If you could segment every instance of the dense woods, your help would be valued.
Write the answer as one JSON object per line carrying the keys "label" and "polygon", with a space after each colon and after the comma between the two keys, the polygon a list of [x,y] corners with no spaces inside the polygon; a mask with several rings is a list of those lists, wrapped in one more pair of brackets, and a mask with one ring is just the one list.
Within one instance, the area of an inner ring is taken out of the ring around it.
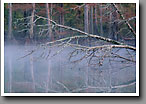
{"label": "dense woods", "polygon": [[[109,92],[135,92],[136,88],[136,77],[135,73],[136,69],[136,4],[132,3],[60,3],[4,3],[4,28],[5,50],[6,53],[5,58],[10,60],[5,62],[5,75],[9,75],[5,80],[5,92],[46,92],[44,93],[53,92],[98,92],[102,93]],[[13,50],[10,54],[10,50]],[[20,67],[18,63],[22,65]],[[23,88],[20,91],[19,88]],[[14,47],[18,46],[19,48]],[[18,49],[22,49],[21,51]]]}
{"label": "dense woods", "polygon": [[23,44],[28,40],[37,42],[42,40],[43,39],[47,41],[51,41],[58,40],[56,39],[63,37],[71,35],[69,34],[76,35],[81,33],[76,33],[76,31],[71,31],[68,29],[63,27],[57,26],[50,21],[51,20],[61,25],[63,25],[78,29],[92,34],[105,37],[124,42],[135,40],[135,25],[136,27],[135,21],[136,17],[134,16],[136,15],[135,4],[80,4],[79,3],[75,4],[48,4],[50,3],[42,4],[34,4],[36,3],[30,4],[15,4],[9,3],[11,4],[5,4],[5,39],[12,40],[12,37],[16,41],[21,44]]}

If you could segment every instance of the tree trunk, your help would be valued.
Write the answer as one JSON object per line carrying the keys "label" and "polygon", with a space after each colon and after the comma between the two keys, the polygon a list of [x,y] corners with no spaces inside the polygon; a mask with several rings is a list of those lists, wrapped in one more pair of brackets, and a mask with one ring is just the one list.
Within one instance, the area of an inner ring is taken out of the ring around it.
{"label": "tree trunk", "polygon": [[[23,13],[23,17],[26,18],[27,16],[27,11],[26,9]],[[27,30],[26,30],[22,33],[25,34],[26,37],[29,38],[29,35],[27,34]],[[27,21],[28,20],[24,19],[24,25],[25,23],[24,27],[25,26],[27,25]]]}
{"label": "tree trunk", "polygon": [[48,31],[50,40],[52,40],[53,36],[52,38],[52,33],[51,24],[49,20],[51,19],[50,14],[49,5],[50,4],[46,3],[46,11],[48,22]]}
{"label": "tree trunk", "polygon": [[9,16],[8,29],[8,39],[11,40],[13,36],[12,35],[12,3],[7,4],[9,5]]}
{"label": "tree trunk", "polygon": [[89,9],[88,8],[88,4],[85,4],[84,9],[84,31],[88,33],[89,33],[89,28],[88,23],[89,25],[88,16]]}
{"label": "tree trunk", "polygon": [[113,18],[114,16],[113,21],[115,21],[113,25],[114,34],[114,38],[112,39],[118,40],[118,33],[117,35],[118,29],[118,22],[114,20],[117,20],[118,19],[116,10],[113,14]]}
{"label": "tree trunk", "polygon": [[34,27],[34,23],[32,22],[34,22],[34,18],[35,8],[35,3],[32,3],[32,8],[33,6],[32,10],[30,22],[30,26],[31,24],[29,33],[30,35],[30,37],[33,41],[34,34],[34,30],[33,32]]}
{"label": "tree trunk", "polygon": [[94,34],[93,23],[93,6],[90,6],[90,10],[91,8],[90,13],[91,11],[90,16],[90,33],[93,34]]}
{"label": "tree trunk", "polygon": [[[89,33],[89,17],[88,12],[89,14],[89,8],[88,4],[85,4],[84,9],[84,31],[88,33]],[[85,84],[87,88],[88,86],[88,68],[89,67],[85,68]],[[90,46],[89,40],[88,38],[87,43],[89,43]],[[85,91],[88,92],[88,90]]]}
{"label": "tree trunk", "polygon": [[52,21],[52,17],[53,9],[53,4],[51,2],[50,7],[50,14],[51,16],[50,17]]}
{"label": "tree trunk", "polygon": [[[110,12],[110,13],[109,17],[110,15],[109,19],[110,22],[109,27],[109,36],[107,37],[112,38],[112,12]],[[111,7],[110,6],[110,11],[112,11]]]}
{"label": "tree trunk", "polygon": [[[117,35],[118,29],[118,22],[114,21],[117,20],[117,12],[115,11],[112,13],[110,13],[110,17],[111,27],[110,33],[111,32],[110,34],[112,39],[114,40],[118,40],[118,33]],[[111,5],[111,9],[114,9],[113,5],[112,7]]]}
{"label": "tree trunk", "polygon": [[[63,14],[61,10],[60,17],[60,24],[63,25],[64,25],[64,12]],[[60,32],[63,32],[65,30],[62,28],[60,28]],[[63,3],[62,4],[61,2],[60,7],[63,8]]]}
{"label": "tree trunk", "polygon": [[98,24],[97,17],[97,5],[95,5],[95,12],[94,10],[95,17],[95,21],[94,25],[95,23],[94,28],[95,34],[98,34],[98,27],[97,22]]}
{"label": "tree trunk", "polygon": [[102,4],[100,4],[100,35],[103,36],[103,22],[102,17],[103,19],[102,14]]}

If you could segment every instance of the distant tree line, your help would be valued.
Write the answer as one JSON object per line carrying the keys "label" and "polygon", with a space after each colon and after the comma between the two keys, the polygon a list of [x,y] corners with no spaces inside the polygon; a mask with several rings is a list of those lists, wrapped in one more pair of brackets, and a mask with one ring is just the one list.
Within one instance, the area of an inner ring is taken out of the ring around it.
{"label": "distant tree line", "polygon": [[[68,36],[78,35],[81,33],[76,33],[76,32],[65,29],[61,27],[57,27],[49,20],[52,20],[61,25],[69,26],[83,31],[87,33],[93,34],[113,39],[114,40],[120,41],[135,40],[136,16],[135,4],[109,4],[111,3],[106,4],[102,3],[98,4],[93,4],[71,3],[73,4],[67,3],[62,3],[58,4],[52,3],[45,3],[47,4],[42,3],[38,4],[39,3],[22,3],[24,4],[18,3],[6,3],[4,7],[5,7],[4,17],[5,23],[5,40],[14,40],[18,42],[24,43],[28,41],[52,41]],[[47,19],[42,18],[38,17],[41,16],[47,18]]]}

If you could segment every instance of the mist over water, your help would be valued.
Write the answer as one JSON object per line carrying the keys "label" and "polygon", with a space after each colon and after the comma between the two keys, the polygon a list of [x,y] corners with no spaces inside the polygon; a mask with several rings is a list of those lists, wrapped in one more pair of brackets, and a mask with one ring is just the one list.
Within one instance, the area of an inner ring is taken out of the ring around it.
{"label": "mist over water", "polygon": [[[16,92],[21,93],[34,92],[47,93],[51,92],[56,93],[60,92],[64,93],[73,92],[90,92],[100,93],[113,92],[131,92],[135,93],[136,89],[136,66],[134,62],[126,61],[123,59],[115,57],[114,58],[110,57],[105,57],[103,61],[102,60],[102,65],[98,65],[99,60],[96,58],[91,60],[91,64],[89,65],[89,58],[84,58],[83,60],[77,61],[85,55],[84,51],[79,53],[70,59],[70,55],[75,49],[71,47],[66,47],[62,49],[62,47],[52,47],[54,48],[46,47],[42,47],[38,48],[38,46],[6,45],[4,51],[4,65],[5,79],[4,77],[5,85],[5,92]],[[117,49],[115,49],[111,52],[115,52],[126,58],[130,57],[125,49],[120,49],[117,53]],[[129,50],[128,50],[133,56],[136,52]],[[36,50],[33,53],[32,50]],[[102,54],[101,52],[97,54]]]}

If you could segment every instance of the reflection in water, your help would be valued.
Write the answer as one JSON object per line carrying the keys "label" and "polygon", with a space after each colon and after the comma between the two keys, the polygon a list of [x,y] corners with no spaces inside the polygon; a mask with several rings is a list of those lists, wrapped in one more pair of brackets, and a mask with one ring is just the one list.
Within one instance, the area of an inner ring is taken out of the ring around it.
{"label": "reflection in water", "polygon": [[[44,47],[39,48],[33,52],[31,51],[36,48],[36,46],[5,46],[5,58],[4,62],[5,82],[5,92],[21,92],[19,93],[26,92],[38,92],[47,93],[51,92],[55,93],[60,92],[93,92],[97,93],[116,92],[136,92],[136,75],[135,56],[135,52],[130,50],[122,49],[115,49],[106,56],[102,57],[92,57],[92,59],[89,57],[85,57],[84,59],[80,60],[86,53],[84,52],[78,52],[70,58],[71,53],[75,50],[73,48],[69,47],[64,48],[63,51],[59,52],[61,47],[48,48],[44,49]],[[102,52],[95,52],[95,56],[99,56],[103,54]],[[121,55],[120,57],[113,55],[115,53]],[[129,57],[134,61],[128,60]],[[112,56],[107,56],[110,54]]]}

